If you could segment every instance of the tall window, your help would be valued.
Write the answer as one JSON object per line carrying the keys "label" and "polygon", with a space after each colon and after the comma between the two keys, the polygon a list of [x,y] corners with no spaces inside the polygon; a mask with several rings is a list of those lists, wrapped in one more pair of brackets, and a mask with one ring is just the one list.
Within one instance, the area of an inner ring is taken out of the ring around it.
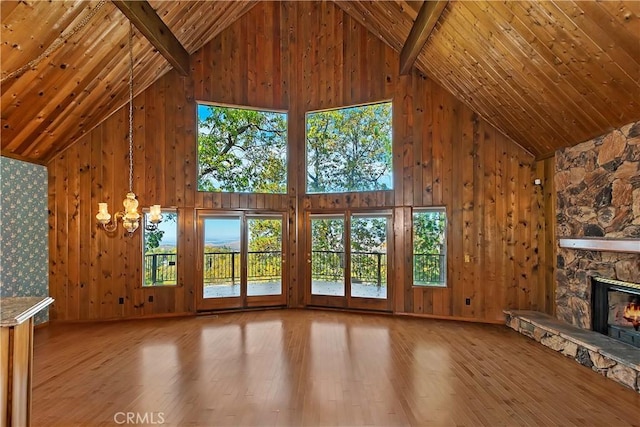
{"label": "tall window", "polygon": [[308,113],[306,117],[307,181],[307,193],[327,193],[392,189],[392,106],[390,102]]}
{"label": "tall window", "polygon": [[[158,229],[154,231],[149,231],[143,226],[143,263],[144,267],[143,276],[143,286],[152,286],[177,285],[177,212],[174,210],[162,210],[163,221],[158,224]],[[144,213],[144,225],[148,224],[149,218],[149,213]]]}
{"label": "tall window", "polygon": [[272,193],[286,193],[286,183],[287,113],[198,104],[198,191],[205,191]]}
{"label": "tall window", "polygon": [[446,286],[446,212],[444,208],[426,208],[422,209],[414,209],[413,216],[413,284],[420,286]]}

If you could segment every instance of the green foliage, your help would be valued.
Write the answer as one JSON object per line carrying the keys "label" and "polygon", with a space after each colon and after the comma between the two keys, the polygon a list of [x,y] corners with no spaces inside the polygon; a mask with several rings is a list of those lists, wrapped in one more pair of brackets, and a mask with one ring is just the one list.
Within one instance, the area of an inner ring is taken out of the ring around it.
{"label": "green foliage", "polygon": [[280,251],[282,246],[282,219],[264,219],[252,218],[248,220],[249,244],[248,251]]}
{"label": "green foliage", "polygon": [[385,218],[353,217],[351,221],[351,245],[352,251],[359,252],[386,252],[386,226],[387,222]]}
{"label": "green foliage", "polygon": [[250,218],[248,221],[249,245],[248,250],[248,272],[249,280],[267,280],[281,276],[281,264],[282,256],[281,252],[282,244],[282,219]]}
{"label": "green foliage", "polygon": [[444,262],[446,231],[446,216],[444,212],[434,211],[420,211],[413,214],[413,275],[415,284],[432,284],[442,285],[445,275],[445,271],[446,266]]}
{"label": "green foliage", "polygon": [[[386,255],[387,245],[386,218],[378,217],[352,217],[350,238],[351,242],[351,267],[352,277],[354,281],[386,283]],[[312,272],[312,278],[319,280],[340,280],[344,274],[344,221],[340,218],[315,218],[311,222],[313,259]]]}
{"label": "green foliage", "polygon": [[344,221],[341,219],[314,219],[311,224],[312,234],[312,247],[314,251],[331,251],[340,252],[344,251]]}
{"label": "green foliage", "polygon": [[413,246],[415,254],[443,254],[444,248],[446,229],[446,217],[444,212],[432,211],[425,211],[421,212],[415,212],[413,216]]}
{"label": "green foliage", "polygon": [[274,193],[286,193],[286,175],[287,125],[286,114],[215,106],[199,105],[198,136],[198,191],[207,191]]}
{"label": "green foliage", "polygon": [[391,189],[392,149],[391,102],[371,105],[318,112],[307,114],[306,130],[307,156],[307,192],[314,193],[377,190]]}

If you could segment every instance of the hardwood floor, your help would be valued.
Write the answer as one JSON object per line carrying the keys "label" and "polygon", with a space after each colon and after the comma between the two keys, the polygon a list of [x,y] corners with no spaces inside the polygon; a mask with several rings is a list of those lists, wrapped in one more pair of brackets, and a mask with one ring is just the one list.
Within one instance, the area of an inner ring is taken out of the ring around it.
{"label": "hardwood floor", "polygon": [[312,310],[285,310],[225,314],[192,318],[142,320],[89,324],[57,324],[35,331],[33,426],[66,426],[123,425],[128,412],[131,421],[180,426],[319,425],[439,426],[556,425],[607,426],[640,425],[640,395],[502,326]]}

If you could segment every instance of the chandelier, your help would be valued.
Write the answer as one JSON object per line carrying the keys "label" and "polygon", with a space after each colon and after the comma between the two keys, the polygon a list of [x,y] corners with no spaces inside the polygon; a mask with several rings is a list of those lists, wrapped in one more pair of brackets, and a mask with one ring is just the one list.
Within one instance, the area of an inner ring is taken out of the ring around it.
{"label": "chandelier", "polygon": [[[132,24],[130,22],[129,37],[129,133],[128,137],[129,141],[129,190],[123,201],[124,210],[114,214],[113,219],[108,210],[107,203],[98,203],[98,211],[96,218],[104,230],[108,232],[112,232],[116,230],[120,220],[125,229],[130,235],[134,233],[139,226],[140,220],[140,214],[138,211],[138,201],[133,190],[133,65],[134,65],[132,44],[133,30]],[[149,231],[155,231],[162,220],[161,209],[159,204],[150,206],[149,219],[145,224],[145,229]]]}

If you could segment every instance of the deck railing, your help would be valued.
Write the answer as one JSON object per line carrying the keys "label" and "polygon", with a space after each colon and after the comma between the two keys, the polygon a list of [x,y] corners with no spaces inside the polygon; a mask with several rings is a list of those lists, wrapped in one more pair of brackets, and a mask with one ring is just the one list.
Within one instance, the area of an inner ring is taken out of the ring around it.
{"label": "deck railing", "polygon": [[[204,284],[238,284],[240,280],[240,252],[205,252],[204,257]],[[387,254],[375,252],[351,252],[351,272],[352,282],[381,286],[387,284]],[[249,281],[276,281],[281,279],[281,251],[249,251],[248,256],[248,264],[247,277]],[[175,284],[177,277],[175,253],[156,253],[145,255],[145,285]],[[312,251],[312,280],[342,281],[344,277],[344,269],[345,253],[336,251]],[[414,263],[413,268],[414,284],[443,284],[445,278],[444,255],[436,254],[414,254]]]}
{"label": "deck railing", "polygon": [[177,276],[176,265],[177,257],[177,253],[156,253],[145,255],[144,260],[145,285],[163,285],[176,284]]}

